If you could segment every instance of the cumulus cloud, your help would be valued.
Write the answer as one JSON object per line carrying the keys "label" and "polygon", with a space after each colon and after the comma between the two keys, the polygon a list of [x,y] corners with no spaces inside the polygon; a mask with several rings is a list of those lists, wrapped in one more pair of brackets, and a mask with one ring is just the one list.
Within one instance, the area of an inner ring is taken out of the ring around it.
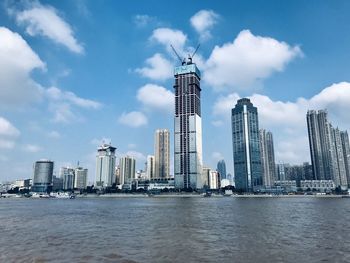
{"label": "cumulus cloud", "polygon": [[12,124],[6,119],[2,117],[0,117],[0,136],[5,136],[16,137],[20,135],[20,131]]}
{"label": "cumulus cloud", "polygon": [[180,53],[184,48],[184,46],[187,40],[187,35],[185,35],[182,31],[169,28],[158,28],[153,31],[153,32],[150,38],[150,40],[160,44],[164,45],[166,49],[170,52],[172,52],[170,44],[171,45],[173,45],[175,49],[177,49]]}
{"label": "cumulus cloud", "polygon": [[46,66],[45,64],[20,35],[4,27],[0,27],[0,76],[1,74],[0,83],[0,101],[3,106],[16,106],[39,100],[41,96],[41,86],[30,77],[30,74],[33,70],[38,69],[45,70]]}
{"label": "cumulus cloud", "polygon": [[27,144],[25,145],[24,145],[22,149],[23,149],[23,151],[31,153],[35,153],[40,151],[42,150],[40,146],[32,144]]}
{"label": "cumulus cloud", "polygon": [[146,77],[155,80],[163,81],[168,79],[172,77],[173,73],[173,64],[162,55],[158,53],[156,53],[151,57],[147,59],[145,63],[148,66],[141,68],[137,68],[135,71],[144,77]]}
{"label": "cumulus cloud", "polygon": [[301,49],[297,46],[293,47],[284,42],[281,42],[272,38],[253,35],[249,30],[242,30],[232,43],[227,43],[222,46],[215,46],[209,58],[206,62],[203,79],[216,90],[239,90],[251,88],[255,85],[275,72],[279,72],[283,71],[286,65],[295,58],[302,55]]}
{"label": "cumulus cloud", "polygon": [[20,134],[20,132],[11,122],[6,119],[2,117],[0,117],[0,149],[13,149],[15,145],[15,140]]}
{"label": "cumulus cloud", "polygon": [[21,11],[15,12],[15,17],[18,24],[26,27],[26,32],[31,36],[41,35],[46,37],[59,44],[63,45],[71,51],[80,54],[84,52],[83,46],[78,42],[70,25],[61,17],[59,15],[57,10],[51,6],[47,5],[46,6],[42,5],[38,2],[36,2],[28,9]]}
{"label": "cumulus cloud", "polygon": [[[253,104],[258,108],[259,120],[259,127],[269,129],[274,133],[276,157],[277,160],[281,160],[293,163],[299,163],[309,160],[309,150],[306,123],[306,112],[310,109],[327,109],[329,113],[329,119],[335,126],[339,126],[342,129],[350,129],[350,117],[348,113],[350,110],[350,83],[346,82],[340,82],[325,88],[320,92],[309,99],[305,98],[299,98],[294,101],[278,101],[273,100],[267,96],[258,94],[253,94],[250,98]],[[218,98],[213,107],[213,116],[216,117],[216,121],[223,121],[226,125],[230,125],[231,110],[235,105],[239,96],[236,92],[226,96],[222,96]]]}
{"label": "cumulus cloud", "polygon": [[154,17],[149,15],[143,14],[138,14],[133,17],[133,21],[136,26],[140,28],[145,27],[148,25],[157,21],[156,17]]}
{"label": "cumulus cloud", "polygon": [[74,120],[78,120],[80,119],[77,114],[79,108],[86,109],[91,109],[95,110],[98,109],[102,106],[99,102],[79,97],[72,92],[68,91],[63,91],[56,87],[51,87],[46,89],[44,93],[49,100],[49,110],[54,113],[53,121],[59,123],[68,123]]}
{"label": "cumulus cloud", "polygon": [[161,86],[156,85],[152,84],[146,84],[139,89],[137,93],[137,100],[141,102],[146,108],[165,111],[170,112],[174,107],[174,95],[172,92]]}
{"label": "cumulus cloud", "polygon": [[211,34],[210,31],[215,24],[217,23],[219,16],[219,15],[212,10],[201,10],[198,12],[190,18],[190,21],[192,26],[197,32],[200,36],[200,39],[202,42],[211,38]]}
{"label": "cumulus cloud", "polygon": [[132,111],[127,113],[124,112],[118,119],[120,123],[130,127],[136,128],[147,124],[148,123],[148,119],[147,118],[142,112],[136,111]]}
{"label": "cumulus cloud", "polygon": [[142,153],[137,151],[133,151],[129,150],[131,151],[127,151],[124,155],[132,157],[137,161],[135,162],[142,163],[146,162],[146,156]]}
{"label": "cumulus cloud", "polygon": [[47,136],[50,138],[54,139],[58,139],[62,136],[61,135],[59,132],[55,131],[51,131],[47,133]]}

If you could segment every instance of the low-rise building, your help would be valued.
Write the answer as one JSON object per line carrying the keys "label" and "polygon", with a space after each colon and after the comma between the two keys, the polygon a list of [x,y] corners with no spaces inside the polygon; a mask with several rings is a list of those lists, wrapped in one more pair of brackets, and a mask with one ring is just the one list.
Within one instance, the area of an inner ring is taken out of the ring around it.
{"label": "low-rise building", "polygon": [[300,181],[301,186],[299,187],[304,191],[309,191],[311,190],[323,192],[329,192],[335,189],[335,184],[333,180],[304,180]]}

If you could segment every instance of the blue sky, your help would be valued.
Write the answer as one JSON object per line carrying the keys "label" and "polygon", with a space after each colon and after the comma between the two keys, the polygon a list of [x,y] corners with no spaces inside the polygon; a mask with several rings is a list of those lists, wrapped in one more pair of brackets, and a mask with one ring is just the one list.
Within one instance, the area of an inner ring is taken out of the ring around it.
{"label": "blue sky", "polygon": [[136,157],[138,169],[144,168],[146,156],[153,153],[153,140],[155,128],[167,128],[173,132],[173,83],[172,68],[179,63],[169,48],[172,43],[183,57],[201,43],[195,61],[202,72],[203,161],[205,165],[215,168],[217,161],[222,158],[226,160],[228,173],[233,171],[230,111],[239,97],[248,96],[258,108],[260,127],[272,131],[274,137],[276,160],[296,164],[310,160],[305,117],[307,109],[328,109],[332,123],[342,129],[349,129],[350,91],[350,24],[348,20],[350,1],[189,1],[124,1],[68,1],[4,1],[0,7],[0,181],[32,177],[32,165],[37,159],[48,158],[55,161],[55,170],[64,165],[75,165],[77,161],[89,169],[90,181],[94,178],[96,146],[103,140],[110,141],[118,150],[118,157],[128,154]]}

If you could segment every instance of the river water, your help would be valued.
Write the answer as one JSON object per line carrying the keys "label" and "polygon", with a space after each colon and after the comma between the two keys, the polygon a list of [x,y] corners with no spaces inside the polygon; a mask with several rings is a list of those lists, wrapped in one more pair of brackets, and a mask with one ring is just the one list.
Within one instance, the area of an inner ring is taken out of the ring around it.
{"label": "river water", "polygon": [[84,198],[72,200],[14,199],[0,199],[0,262],[153,262],[350,262],[350,199],[334,198],[240,198],[227,197],[225,198]]}

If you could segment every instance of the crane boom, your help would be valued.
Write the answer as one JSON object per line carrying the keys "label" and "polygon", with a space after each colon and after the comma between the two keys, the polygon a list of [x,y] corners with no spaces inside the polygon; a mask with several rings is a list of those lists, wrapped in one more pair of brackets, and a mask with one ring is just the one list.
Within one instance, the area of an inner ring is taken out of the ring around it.
{"label": "crane boom", "polygon": [[197,47],[193,53],[191,57],[193,59],[194,56],[197,52],[200,46],[200,44],[198,44]]}
{"label": "crane boom", "polygon": [[181,64],[182,62],[183,64],[183,61],[179,55],[176,51],[174,47],[172,46],[174,45],[170,45],[173,51],[178,58]]}

